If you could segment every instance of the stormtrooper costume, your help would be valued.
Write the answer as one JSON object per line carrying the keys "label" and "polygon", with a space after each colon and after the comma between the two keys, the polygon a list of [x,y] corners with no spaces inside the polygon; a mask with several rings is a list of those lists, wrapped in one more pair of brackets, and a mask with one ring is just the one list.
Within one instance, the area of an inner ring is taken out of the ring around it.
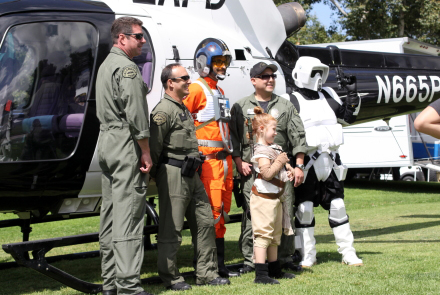
{"label": "stormtrooper costume", "polygon": [[321,88],[328,76],[329,67],[321,63],[319,59],[311,57],[300,57],[292,73],[295,83],[298,88],[288,96],[297,109],[305,127],[308,150],[305,160],[304,175],[304,183],[295,189],[295,225],[296,229],[295,240],[296,248],[300,251],[302,258],[300,264],[304,267],[310,267],[316,263],[316,253],[314,233],[315,218],[314,217],[313,208],[321,205],[324,209],[329,210],[329,222],[334,234],[339,253],[342,254],[342,262],[352,266],[363,265],[362,260],[357,257],[355,249],[353,245],[354,239],[350,226],[344,203],[344,191],[343,182],[348,168],[342,164],[338,152],[338,147],[343,144],[342,124],[349,124],[355,121],[360,105],[359,97],[357,93],[355,76],[345,86],[348,95],[343,103],[339,97],[333,89],[328,87]]}

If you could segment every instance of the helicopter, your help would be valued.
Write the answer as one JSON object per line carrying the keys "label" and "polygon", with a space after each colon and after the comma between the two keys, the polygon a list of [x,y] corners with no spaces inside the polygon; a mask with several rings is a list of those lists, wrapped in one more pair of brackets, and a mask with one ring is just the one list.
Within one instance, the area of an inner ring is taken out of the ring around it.
{"label": "helicopter", "polygon": [[[297,3],[291,2],[276,7],[272,0],[100,0],[2,0],[0,4],[0,213],[15,213],[18,219],[0,221],[0,227],[21,226],[23,233],[23,245],[3,245],[3,249],[12,255],[22,265],[30,267],[83,292],[98,293],[100,286],[74,280],[52,268],[38,267],[34,261],[44,259],[44,252],[55,244],[47,240],[37,247],[28,243],[32,223],[98,216],[101,202],[101,170],[98,164],[97,143],[99,136],[99,122],[96,116],[95,85],[97,72],[113,45],[110,34],[111,23],[118,17],[131,16],[141,19],[146,42],[141,55],[133,59],[138,66],[149,89],[146,99],[151,110],[164,94],[159,74],[167,64],[178,62],[185,66],[193,81],[199,77],[194,67],[195,52],[199,43],[206,38],[219,38],[228,46],[232,55],[232,61],[226,79],[220,83],[232,103],[254,91],[248,77],[253,64],[262,61],[279,66],[279,75],[275,90],[277,94],[290,93],[295,86],[291,73],[299,56],[314,56],[331,69],[325,86],[333,88],[343,101],[345,92],[341,88],[348,76],[356,76],[361,105],[356,123],[384,119],[421,110],[440,96],[440,57],[346,50],[333,46],[322,48],[310,46],[296,46],[286,39],[304,26],[306,19],[304,9]],[[59,245],[96,240],[96,235],[64,239]],[[150,201],[147,211],[150,224],[157,225],[159,217]],[[33,260],[26,253],[36,249],[46,249]],[[152,181],[148,189],[148,196],[158,194]],[[154,227],[146,228],[145,235],[154,233]]]}

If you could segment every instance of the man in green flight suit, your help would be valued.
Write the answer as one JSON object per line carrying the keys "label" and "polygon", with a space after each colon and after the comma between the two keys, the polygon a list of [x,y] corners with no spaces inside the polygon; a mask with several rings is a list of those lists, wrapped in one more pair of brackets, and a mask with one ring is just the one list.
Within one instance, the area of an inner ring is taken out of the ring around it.
{"label": "man in green flight suit", "polygon": [[99,163],[102,170],[102,197],[100,231],[100,248],[104,295],[127,294],[148,295],[141,286],[140,271],[144,255],[143,238],[144,217],[146,206],[147,174],[152,166],[148,139],[150,135],[149,128],[147,100],[146,102],[147,87],[143,81],[139,69],[131,59],[135,56],[140,55],[143,45],[146,41],[143,37],[141,20],[130,17],[122,17],[114,21],[111,30],[112,39],[114,43],[110,53],[100,67],[98,73],[96,87],[97,116],[101,123],[100,128],[101,132],[98,144]]}
{"label": "man in green flight suit", "polygon": [[[265,112],[270,114],[278,121],[274,143],[281,146],[285,152],[295,157],[297,163],[290,163],[295,169],[295,175],[294,186],[296,187],[302,183],[304,178],[303,169],[304,154],[307,150],[304,128],[300,116],[291,102],[273,93],[275,87],[277,66],[259,62],[250,71],[251,81],[255,89],[255,93],[241,99],[234,104],[231,110],[231,121],[230,125],[233,148],[232,155],[238,171],[241,177],[241,186],[245,198],[241,232],[239,246],[244,258],[244,267],[239,271],[246,273],[254,270],[254,264],[252,259],[253,253],[252,226],[249,208],[250,194],[253,183],[252,166],[250,162],[253,147],[252,122],[254,115],[254,107],[259,106],[263,108]],[[287,236],[283,233],[278,253],[278,259],[283,268],[297,271],[301,269],[294,265],[291,257],[294,247],[294,236]],[[286,189],[290,197],[286,200],[289,204],[292,227],[294,228],[293,215],[294,194],[291,182],[286,182]]]}
{"label": "man in green flight suit", "polygon": [[198,171],[203,163],[198,151],[198,145],[193,118],[183,103],[183,99],[189,94],[190,77],[185,69],[179,63],[166,65],[161,75],[161,81],[165,90],[164,96],[151,113],[151,155],[153,162],[151,174],[156,180],[159,198],[158,264],[158,272],[167,289],[178,291],[191,289],[180,274],[177,265],[176,255],[182,240],[181,232],[184,222],[184,216],[188,220],[194,244],[196,248],[197,265],[196,267],[197,285],[222,285],[230,283],[228,279],[219,277],[218,272],[214,222],[210,203],[203,184],[199,177]]}

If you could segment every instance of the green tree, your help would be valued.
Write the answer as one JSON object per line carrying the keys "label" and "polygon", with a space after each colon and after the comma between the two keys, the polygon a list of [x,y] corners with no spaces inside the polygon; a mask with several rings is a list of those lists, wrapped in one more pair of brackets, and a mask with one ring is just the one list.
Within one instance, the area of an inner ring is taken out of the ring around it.
{"label": "green tree", "polygon": [[337,31],[336,27],[332,26],[327,31],[325,28],[319,21],[315,15],[309,15],[309,16],[305,25],[301,30],[289,38],[288,40],[297,45],[302,45],[323,43],[340,42],[345,42],[346,36],[338,32]]}
{"label": "green tree", "polygon": [[[321,0],[298,0],[297,2],[302,5],[306,13],[307,21],[304,27],[298,32],[289,38],[288,40],[297,45],[302,45],[322,43],[339,42],[345,41],[346,37],[341,31],[336,24],[332,25],[329,29],[326,29],[321,23],[316,16],[311,14],[311,8],[312,4],[317,3],[323,1]],[[274,0],[274,2],[277,6],[285,3],[292,2],[291,0]],[[329,0],[323,0],[326,4]]]}
{"label": "green tree", "polygon": [[[347,35],[347,40],[363,40],[389,38],[404,37],[408,37],[435,45],[440,45],[440,24],[439,20],[440,14],[440,0],[302,0],[298,1],[305,9],[310,10],[310,6],[315,3],[321,2],[329,6],[339,17],[338,23]],[[282,0],[273,0],[277,4],[285,3],[290,1]]]}

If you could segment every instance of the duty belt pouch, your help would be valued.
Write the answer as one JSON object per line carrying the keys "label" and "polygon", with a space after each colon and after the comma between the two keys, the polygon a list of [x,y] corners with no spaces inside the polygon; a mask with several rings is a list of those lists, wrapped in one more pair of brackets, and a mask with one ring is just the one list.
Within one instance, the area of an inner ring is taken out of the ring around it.
{"label": "duty belt pouch", "polygon": [[204,156],[202,152],[199,152],[200,158],[200,162],[201,162],[197,170],[197,172],[199,176],[200,177],[202,173],[202,166],[206,158],[205,154]]}
{"label": "duty belt pouch", "polygon": [[333,170],[335,173],[337,177],[338,181],[343,181],[345,180],[348,169],[349,168],[345,165],[338,165],[334,164],[333,166]]}
{"label": "duty belt pouch", "polygon": [[202,164],[203,163],[201,159],[191,156],[186,156],[183,163],[181,170],[181,175],[184,176],[188,177],[192,177],[196,174],[195,173]]}

